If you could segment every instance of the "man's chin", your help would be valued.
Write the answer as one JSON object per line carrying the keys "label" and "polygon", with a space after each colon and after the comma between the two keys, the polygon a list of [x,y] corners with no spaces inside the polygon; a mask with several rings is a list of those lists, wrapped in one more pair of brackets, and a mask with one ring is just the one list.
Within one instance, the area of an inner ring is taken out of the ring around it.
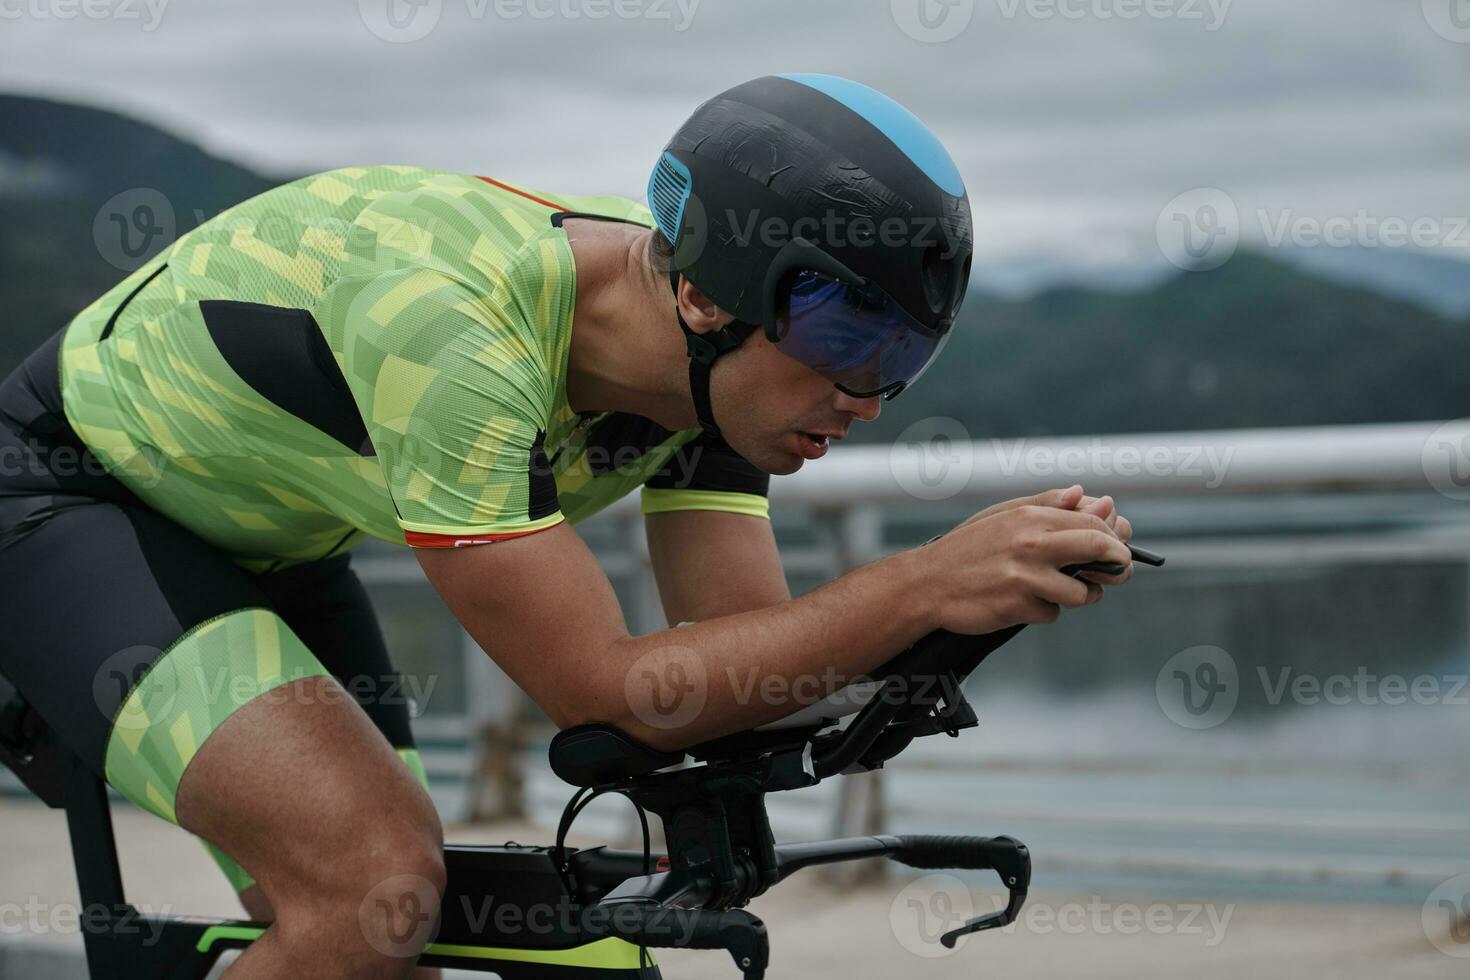
{"label": "man's chin", "polygon": [[789,475],[801,469],[806,460],[799,454],[775,448],[771,448],[745,458],[760,471],[773,476]]}

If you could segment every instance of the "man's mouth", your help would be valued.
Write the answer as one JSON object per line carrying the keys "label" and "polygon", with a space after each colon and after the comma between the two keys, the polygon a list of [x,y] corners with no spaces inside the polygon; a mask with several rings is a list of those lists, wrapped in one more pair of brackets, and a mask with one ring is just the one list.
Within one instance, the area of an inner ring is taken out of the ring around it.
{"label": "man's mouth", "polygon": [[[832,438],[827,434],[801,431],[797,433],[800,453],[805,459],[812,460],[818,459],[825,455],[829,447],[829,438]],[[841,438],[840,434],[834,438]]]}

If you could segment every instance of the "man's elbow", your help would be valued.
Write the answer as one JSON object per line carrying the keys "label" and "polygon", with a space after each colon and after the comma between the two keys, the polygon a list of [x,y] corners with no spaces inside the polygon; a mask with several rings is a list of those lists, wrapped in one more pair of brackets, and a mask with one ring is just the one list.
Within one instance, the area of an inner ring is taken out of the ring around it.
{"label": "man's elbow", "polygon": [[548,712],[560,731],[580,724],[600,724],[615,728],[640,744],[659,751],[678,751],[698,740],[681,734],[682,727],[671,728],[648,724],[638,717],[638,713],[625,704],[623,710],[612,710],[605,704],[599,707],[567,708],[555,713]]}

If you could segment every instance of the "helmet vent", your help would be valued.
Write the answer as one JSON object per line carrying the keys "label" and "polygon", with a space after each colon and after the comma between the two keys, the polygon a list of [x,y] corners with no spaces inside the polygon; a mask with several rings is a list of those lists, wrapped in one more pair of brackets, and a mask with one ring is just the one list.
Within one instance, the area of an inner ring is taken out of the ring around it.
{"label": "helmet vent", "polygon": [[677,243],[685,208],[690,192],[690,175],[687,167],[667,152],[660,156],[649,183],[649,206],[661,231],[671,244]]}

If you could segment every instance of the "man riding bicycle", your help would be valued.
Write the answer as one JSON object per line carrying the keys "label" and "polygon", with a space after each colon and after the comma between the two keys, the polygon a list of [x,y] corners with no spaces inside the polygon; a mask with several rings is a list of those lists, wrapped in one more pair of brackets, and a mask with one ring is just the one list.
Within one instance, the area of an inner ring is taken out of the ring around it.
{"label": "man riding bicycle", "polygon": [[[538,191],[497,180],[400,166],[349,168],[306,177],[239,204],[189,233],[79,314],[0,386],[0,450],[13,461],[0,478],[0,563],[16,628],[0,652],[0,668],[71,750],[127,798],[206,840],[254,918],[276,923],[231,966],[230,977],[405,977],[410,960],[380,952],[407,907],[430,915],[444,883],[442,837],[382,636],[347,552],[368,536],[408,545],[462,626],[559,726],[604,721],[655,747],[675,748],[772,721],[797,705],[746,702],[738,689],[711,682],[698,715],[675,727],[649,724],[627,694],[630,672],[662,679],[693,663],[711,679],[752,671],[783,679],[862,675],[936,628],[977,635],[1091,603],[1131,575],[1128,522],[1076,486],[990,507],[930,546],[877,561],[791,600],[767,517],[768,476],[794,472],[920,376],[948,341],[968,283],[973,234],[965,185],[939,140],[903,107],[865,86],[828,75],[758,77],[702,103],[658,157],[648,203]],[[571,526],[638,488],[655,573],[672,630],[630,637],[608,579]],[[1123,574],[1064,575],[1063,565],[1121,562]]]}

